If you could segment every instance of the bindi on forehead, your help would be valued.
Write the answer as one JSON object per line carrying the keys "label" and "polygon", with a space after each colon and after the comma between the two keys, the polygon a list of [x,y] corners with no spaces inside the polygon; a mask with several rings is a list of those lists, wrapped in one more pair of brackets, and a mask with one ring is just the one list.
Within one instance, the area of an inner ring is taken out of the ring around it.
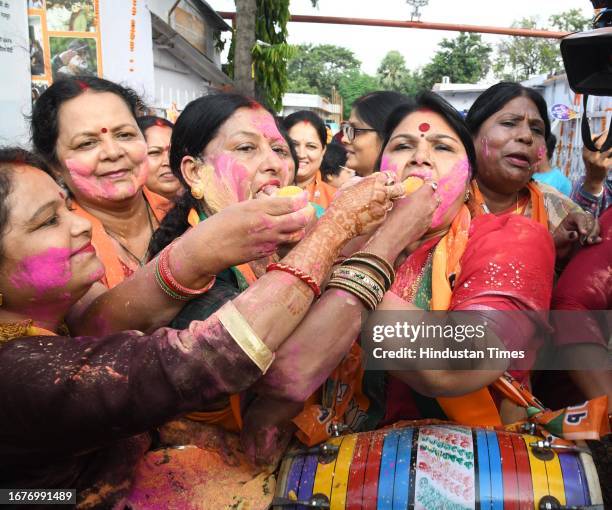
{"label": "bindi on forehead", "polygon": [[101,133],[103,133],[103,134],[108,132],[108,129],[106,127],[102,127],[104,128],[101,128]]}
{"label": "bindi on forehead", "polygon": [[425,122],[419,124],[418,129],[421,133],[421,137],[424,137],[426,132],[427,132],[430,130],[431,126],[429,123]]}

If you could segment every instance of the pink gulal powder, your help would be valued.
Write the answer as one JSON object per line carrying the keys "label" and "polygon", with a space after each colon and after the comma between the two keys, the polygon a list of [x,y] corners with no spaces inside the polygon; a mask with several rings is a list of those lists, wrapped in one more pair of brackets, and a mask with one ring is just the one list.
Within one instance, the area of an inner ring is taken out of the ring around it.
{"label": "pink gulal powder", "polygon": [[[126,195],[125,181],[120,182],[116,182],[112,179],[94,175],[95,169],[83,162],[75,158],[69,158],[65,160],[65,165],[69,172],[75,187],[84,195],[90,198],[103,198],[109,200],[114,200]],[[146,157],[146,146],[145,142],[131,142],[138,145],[137,150],[134,150],[130,153],[132,162],[137,167],[132,170],[130,188],[126,190],[128,195],[133,195],[137,193],[146,182],[149,171],[148,160]]]}
{"label": "pink gulal powder", "polygon": [[465,187],[470,171],[470,166],[467,158],[456,164],[451,171],[438,182],[438,187],[437,192],[441,199],[441,203],[434,213],[432,220],[431,228],[435,228],[441,225],[443,217],[459,196],[465,191]]}
{"label": "pink gulal powder", "polygon": [[51,290],[60,288],[66,285],[71,278],[70,263],[70,250],[66,248],[50,248],[43,253],[27,257],[20,262],[18,270],[10,277],[11,283],[18,288],[34,288],[40,296]]}

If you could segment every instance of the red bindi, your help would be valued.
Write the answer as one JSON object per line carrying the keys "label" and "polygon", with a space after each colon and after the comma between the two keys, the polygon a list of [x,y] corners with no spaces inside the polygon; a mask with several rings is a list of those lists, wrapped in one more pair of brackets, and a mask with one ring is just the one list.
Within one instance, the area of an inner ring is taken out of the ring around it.
{"label": "red bindi", "polygon": [[418,127],[419,131],[423,132],[423,133],[428,131],[430,128],[430,124],[425,122],[423,123],[421,123]]}
{"label": "red bindi", "polygon": [[107,133],[108,131],[108,129],[104,127],[102,128],[101,129],[101,133]]}

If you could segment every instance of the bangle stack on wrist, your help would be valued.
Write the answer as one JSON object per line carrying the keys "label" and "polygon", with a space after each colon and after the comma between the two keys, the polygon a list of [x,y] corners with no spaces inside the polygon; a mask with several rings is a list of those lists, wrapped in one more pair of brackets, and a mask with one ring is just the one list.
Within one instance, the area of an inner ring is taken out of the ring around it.
{"label": "bangle stack on wrist", "polygon": [[366,252],[358,252],[342,262],[341,266],[333,271],[328,287],[340,288],[359,298],[369,310],[374,310],[382,300],[386,291],[388,291],[395,277],[395,273],[392,266],[380,256]]}
{"label": "bangle stack on wrist", "polygon": [[195,297],[205,293],[212,288],[216,280],[216,276],[213,276],[211,281],[204,287],[200,289],[191,289],[184,286],[177,282],[171,272],[169,262],[169,256],[174,243],[172,243],[160,253],[155,262],[155,278],[162,291],[170,297],[176,300],[183,301],[188,301]]}

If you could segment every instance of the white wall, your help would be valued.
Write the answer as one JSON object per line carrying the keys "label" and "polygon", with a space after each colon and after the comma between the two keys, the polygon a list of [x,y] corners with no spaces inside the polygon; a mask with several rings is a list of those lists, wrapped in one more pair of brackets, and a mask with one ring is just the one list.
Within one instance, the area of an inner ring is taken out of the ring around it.
{"label": "white wall", "polygon": [[151,106],[161,109],[169,109],[174,101],[178,110],[182,110],[188,102],[208,92],[210,83],[204,80],[198,75],[190,70],[180,61],[171,55],[166,50],[158,48],[154,43],[153,49],[154,59],[154,68],[155,98]]}

